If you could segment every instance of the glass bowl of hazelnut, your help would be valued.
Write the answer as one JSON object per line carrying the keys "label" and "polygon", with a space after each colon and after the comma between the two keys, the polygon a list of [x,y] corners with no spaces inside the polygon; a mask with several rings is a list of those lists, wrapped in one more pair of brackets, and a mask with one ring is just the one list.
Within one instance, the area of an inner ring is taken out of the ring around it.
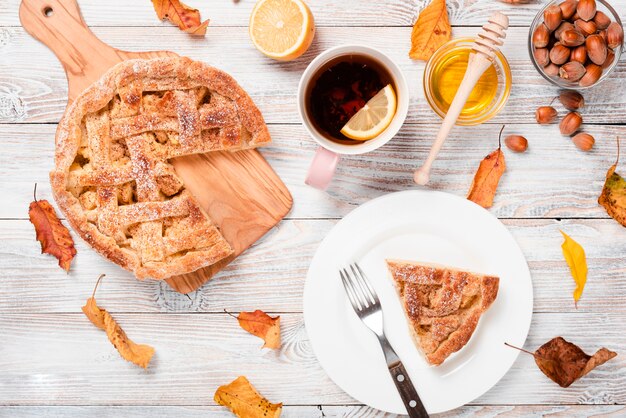
{"label": "glass bowl of hazelnut", "polygon": [[584,89],[594,86],[607,78],[616,67],[624,48],[624,35],[622,23],[617,13],[611,5],[604,0],[556,0],[548,3],[538,13],[531,24],[528,40],[528,47],[531,60],[537,70],[546,80],[559,87],[574,89]]}

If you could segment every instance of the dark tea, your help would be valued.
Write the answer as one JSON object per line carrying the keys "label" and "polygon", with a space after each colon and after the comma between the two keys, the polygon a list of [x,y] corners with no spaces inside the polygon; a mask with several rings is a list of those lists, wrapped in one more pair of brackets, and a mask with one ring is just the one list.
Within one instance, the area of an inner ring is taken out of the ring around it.
{"label": "dark tea", "polygon": [[343,144],[359,144],[363,142],[353,140],[344,135],[341,130],[354,114],[364,107],[367,102],[382,89],[389,84],[395,89],[391,75],[380,63],[368,56],[352,54],[336,57],[319,68],[312,78],[305,96],[306,110],[313,125],[322,135],[333,141]]}

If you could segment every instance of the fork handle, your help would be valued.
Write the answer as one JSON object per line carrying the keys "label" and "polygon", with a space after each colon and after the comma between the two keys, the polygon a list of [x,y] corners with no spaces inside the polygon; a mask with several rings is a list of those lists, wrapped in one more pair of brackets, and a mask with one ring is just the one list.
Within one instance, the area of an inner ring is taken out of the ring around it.
{"label": "fork handle", "polygon": [[430,417],[424,407],[408,374],[401,361],[399,361],[394,365],[389,366],[389,371],[406,408],[409,418],[425,418]]}

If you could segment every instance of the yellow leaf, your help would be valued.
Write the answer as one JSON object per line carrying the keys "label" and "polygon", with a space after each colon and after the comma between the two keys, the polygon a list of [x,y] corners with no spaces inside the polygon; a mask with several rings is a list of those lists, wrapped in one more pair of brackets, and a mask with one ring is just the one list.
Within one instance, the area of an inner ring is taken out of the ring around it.
{"label": "yellow leaf", "polygon": [[411,49],[409,53],[411,59],[428,60],[439,47],[451,39],[451,27],[449,21],[445,0],[433,0],[430,4],[420,12],[418,19],[414,25],[411,36]]}
{"label": "yellow leaf", "polygon": [[256,390],[244,376],[240,376],[229,384],[221,386],[216,390],[214,397],[215,402],[219,404],[227,407],[237,416],[243,418],[279,418],[282,408],[282,403],[277,404],[273,404],[259,394]]}
{"label": "yellow leaf", "polygon": [[560,231],[565,239],[562,245],[562,249],[565,260],[569,266],[576,285],[573,295],[576,305],[582,294],[586,283],[588,270],[587,265],[585,252],[582,246],[562,231]]}

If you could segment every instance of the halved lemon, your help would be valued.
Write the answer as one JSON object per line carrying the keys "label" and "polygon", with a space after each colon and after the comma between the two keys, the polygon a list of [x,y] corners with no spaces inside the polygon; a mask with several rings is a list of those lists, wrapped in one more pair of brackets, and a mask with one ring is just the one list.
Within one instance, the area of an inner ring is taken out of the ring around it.
{"label": "halved lemon", "polygon": [[387,128],[395,115],[397,102],[395,93],[391,85],[387,85],[366,103],[365,106],[355,113],[341,130],[342,134],[351,139],[363,141],[371,139],[377,136]]}
{"label": "halved lemon", "polygon": [[303,54],[309,47],[314,37],[315,29],[313,16],[307,5],[300,0],[259,0],[253,8],[250,20],[249,31],[252,41],[257,49],[269,57],[279,60],[292,60]]}

